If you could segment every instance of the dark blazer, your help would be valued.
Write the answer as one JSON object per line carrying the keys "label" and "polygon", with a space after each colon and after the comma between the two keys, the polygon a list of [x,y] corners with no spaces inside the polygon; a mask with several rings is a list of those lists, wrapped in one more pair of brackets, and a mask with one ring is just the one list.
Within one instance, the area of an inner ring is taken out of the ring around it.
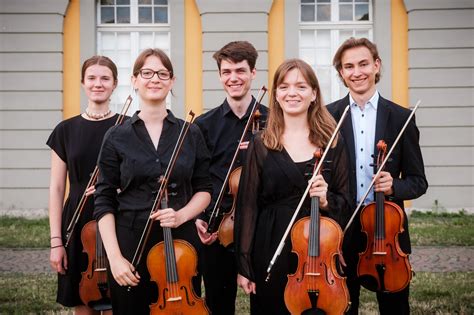
{"label": "dark blazer", "polygon": [[[389,171],[393,179],[393,194],[385,199],[395,202],[404,210],[403,201],[417,198],[426,192],[428,185],[425,175],[423,160],[419,144],[419,131],[413,117],[395,148],[390,156],[391,160],[385,166],[385,171]],[[377,107],[376,125],[374,147],[374,152],[377,152],[376,144],[381,139],[386,142],[389,151],[410,113],[411,110],[404,108],[380,96]],[[356,192],[355,145],[353,131],[350,110],[341,128],[341,132],[345,140],[350,163],[350,192],[354,211],[356,206]],[[349,105],[349,93],[346,97],[330,104],[326,107],[338,122],[346,106]],[[399,237],[400,248],[406,253],[411,253],[411,248],[408,227],[408,222],[404,211],[405,218],[404,223],[404,231]]]}

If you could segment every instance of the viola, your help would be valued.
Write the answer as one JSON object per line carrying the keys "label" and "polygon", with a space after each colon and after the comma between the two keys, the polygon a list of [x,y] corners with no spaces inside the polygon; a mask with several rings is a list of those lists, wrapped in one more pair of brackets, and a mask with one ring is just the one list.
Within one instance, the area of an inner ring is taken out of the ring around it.
{"label": "viola", "polygon": [[[232,206],[230,211],[224,214],[221,222],[218,229],[218,238],[221,244],[225,247],[233,243],[235,212],[236,203],[239,184],[242,170],[242,166],[238,166],[240,167],[235,168],[230,175],[228,182],[229,190],[229,194],[232,195]],[[261,126],[260,122],[261,114],[259,110],[257,109],[254,114],[252,124],[252,133],[254,134],[259,131]]]}
{"label": "viola", "polygon": [[81,239],[83,246],[83,251],[88,255],[88,266],[86,271],[82,272],[82,277],[79,286],[79,294],[83,303],[94,310],[101,311],[110,310],[112,307],[110,297],[110,291],[107,280],[107,275],[108,261],[100,235],[97,228],[97,221],[89,221],[83,228],[81,232]]}
{"label": "viola", "polygon": [[[398,235],[404,231],[403,225],[404,221],[404,216],[403,211],[396,203],[385,201],[384,192],[375,192],[375,202],[366,205],[362,210],[360,216],[362,231],[367,237],[367,246],[364,252],[359,253],[359,259],[357,272],[363,286],[369,290],[383,292],[397,292],[403,290],[410,282],[412,275],[411,266],[409,262],[408,254],[403,253],[398,242]],[[377,167],[380,171],[382,161],[386,159],[387,144],[381,139],[377,144],[378,153],[377,160]]]}
{"label": "viola", "polygon": [[[231,174],[234,174],[233,184],[236,185],[233,189],[229,187],[233,196],[233,205],[227,216],[223,218],[218,228],[218,237],[222,246],[227,246],[233,242],[233,229],[235,209],[235,203],[239,180],[240,180],[240,171],[234,173],[234,165],[236,160],[242,143],[252,123],[252,131],[256,129],[258,131],[260,127],[259,119],[262,114],[257,110],[267,90],[265,86],[262,86],[253,104],[249,119],[242,133],[241,137],[229,166],[228,171],[224,180],[219,194],[209,219],[207,231],[209,233],[215,233],[221,205],[225,192],[226,187],[230,181]],[[224,224],[221,223],[225,220]]]}
{"label": "viola", "polygon": [[[158,289],[158,301],[150,305],[150,314],[171,314],[175,315],[182,314],[210,314],[203,298],[197,296],[192,288],[192,277],[197,274],[197,254],[192,245],[183,240],[173,240],[171,228],[167,227],[163,227],[164,241],[153,246],[149,252],[147,258],[147,265],[150,275],[150,280],[156,282]],[[161,209],[169,208],[166,193],[164,197],[161,201]]]}
{"label": "viola", "polygon": [[[284,293],[285,303],[291,314],[343,314],[349,307],[349,295],[345,278],[338,273],[337,266],[337,259],[343,256],[341,251],[343,236],[342,228],[332,219],[320,216],[319,209],[319,197],[311,197],[311,216],[303,218],[296,222],[291,231],[292,251],[298,255],[298,266],[296,272],[288,277],[288,281]],[[320,151],[315,154],[319,160],[321,155]]]}

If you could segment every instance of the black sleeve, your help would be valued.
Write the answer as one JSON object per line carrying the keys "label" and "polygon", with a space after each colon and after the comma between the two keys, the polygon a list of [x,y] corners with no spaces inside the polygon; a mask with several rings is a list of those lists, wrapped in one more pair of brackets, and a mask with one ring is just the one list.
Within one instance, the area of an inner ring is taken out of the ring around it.
{"label": "black sleeve", "polygon": [[66,147],[65,140],[66,136],[65,133],[64,122],[60,122],[54,129],[50,135],[46,143],[61,159],[63,161],[66,163],[67,161]]}
{"label": "black sleeve", "polygon": [[98,160],[98,165],[99,173],[98,180],[95,186],[96,190],[94,194],[95,205],[94,210],[94,219],[98,221],[103,216],[108,213],[116,213],[118,205],[117,196],[117,191],[120,187],[120,159],[113,142],[113,132],[114,128],[111,128],[105,135],[99,155]]}
{"label": "black sleeve", "polygon": [[212,184],[210,175],[209,171],[210,165],[210,154],[205,143],[203,136],[199,128],[196,126],[191,125],[192,130],[190,130],[193,134],[195,142],[196,154],[196,159],[193,172],[192,181],[193,193],[202,192],[207,192],[212,194]]}
{"label": "black sleeve", "polygon": [[250,140],[245,162],[243,166],[242,174],[240,179],[236,210],[235,211],[234,236],[238,273],[250,280],[255,281],[254,273],[251,261],[251,256],[253,248],[255,232],[259,209],[258,204],[258,197],[261,190],[261,170],[263,157],[267,151],[264,147],[260,136],[257,136]]}
{"label": "black sleeve", "polygon": [[[336,147],[331,149],[331,162],[329,167],[331,180],[328,183],[328,190],[327,194],[328,206],[328,210],[321,210],[322,213],[338,222],[341,227],[344,228],[348,221],[351,214],[350,204],[349,181],[349,163],[344,142],[342,136],[339,135]],[[326,174],[323,171],[323,176]]]}
{"label": "black sleeve", "polygon": [[428,183],[425,176],[424,168],[424,164],[419,143],[419,131],[415,122],[415,117],[413,117],[402,136],[400,145],[401,145],[402,154],[401,159],[401,178],[393,178],[393,194],[392,199],[396,201],[410,200],[417,198],[425,193],[428,187]]}

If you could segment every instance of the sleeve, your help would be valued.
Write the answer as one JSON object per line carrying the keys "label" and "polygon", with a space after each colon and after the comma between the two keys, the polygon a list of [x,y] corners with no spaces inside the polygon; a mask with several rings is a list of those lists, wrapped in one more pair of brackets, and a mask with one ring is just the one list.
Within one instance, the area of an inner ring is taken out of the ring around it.
{"label": "sleeve", "polygon": [[419,143],[419,131],[416,125],[415,117],[413,117],[402,136],[401,143],[402,148],[401,167],[401,178],[394,177],[392,173],[393,181],[393,194],[390,199],[397,201],[409,200],[417,198],[425,193],[428,187],[428,183],[425,176],[424,164]]}
{"label": "sleeve", "polygon": [[103,216],[108,213],[116,213],[118,206],[117,195],[117,191],[120,187],[120,160],[119,155],[113,143],[113,133],[114,127],[105,134],[101,149],[99,154],[98,161],[99,174],[94,195],[95,204],[94,213],[94,219],[98,221]]}
{"label": "sleeve", "polygon": [[59,124],[58,124],[52,132],[49,137],[46,143],[61,159],[62,161],[67,162],[67,157],[65,139],[66,138],[64,126],[64,122],[63,122]]}
{"label": "sleeve", "polygon": [[258,208],[258,198],[261,187],[260,181],[261,173],[261,160],[263,153],[259,154],[258,149],[259,145],[263,150],[263,144],[260,137],[253,137],[250,141],[240,180],[237,200],[237,204],[235,212],[234,236],[238,273],[250,280],[255,281],[254,272],[252,266],[252,261],[251,256],[253,248],[255,232],[259,209]]}
{"label": "sleeve", "polygon": [[205,143],[203,136],[200,130],[197,126],[194,126],[193,131],[196,147],[196,159],[193,173],[192,180],[193,193],[202,192],[207,192],[212,194],[212,184],[210,175],[209,171],[210,167],[210,154]]}
{"label": "sleeve", "polygon": [[332,149],[332,165],[328,168],[331,172],[331,178],[328,184],[327,201],[328,199],[328,210],[326,211],[322,210],[322,213],[335,220],[343,229],[351,216],[349,185],[349,163],[343,138],[339,135],[336,147]]}

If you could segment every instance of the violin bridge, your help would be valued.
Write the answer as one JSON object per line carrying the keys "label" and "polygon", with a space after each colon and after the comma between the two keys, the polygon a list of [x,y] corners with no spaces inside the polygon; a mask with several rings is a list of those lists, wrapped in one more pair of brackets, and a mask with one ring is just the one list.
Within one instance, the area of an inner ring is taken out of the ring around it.
{"label": "violin bridge", "polygon": [[318,273],[309,272],[304,274],[307,276],[319,276],[322,274]]}
{"label": "violin bridge", "polygon": [[169,302],[174,302],[182,300],[183,299],[179,296],[177,297],[171,297],[166,300]]}
{"label": "violin bridge", "polygon": [[382,252],[378,251],[380,252],[374,252],[371,254],[376,255],[383,256],[387,254],[387,252]]}
{"label": "violin bridge", "polygon": [[94,270],[94,271],[99,272],[104,272],[108,270],[105,268],[97,268],[95,269]]}

